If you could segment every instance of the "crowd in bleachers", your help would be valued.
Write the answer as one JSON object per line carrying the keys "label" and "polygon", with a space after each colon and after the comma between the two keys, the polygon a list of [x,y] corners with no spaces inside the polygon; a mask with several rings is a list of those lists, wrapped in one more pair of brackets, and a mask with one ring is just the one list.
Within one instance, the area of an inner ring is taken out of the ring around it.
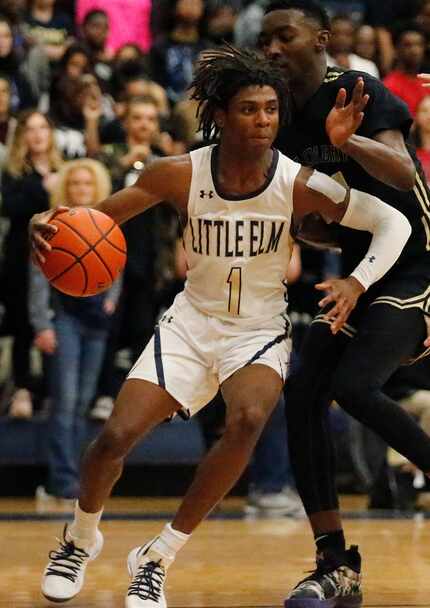
{"label": "crowd in bleachers", "polygon": [[[75,495],[77,456],[72,445],[64,452],[64,426],[75,425],[78,434],[80,421],[94,402],[93,415],[105,420],[124,374],[119,371],[118,352],[126,352],[129,364],[135,359],[150,336],[158,314],[167,307],[183,283],[186,265],[181,247],[179,221],[167,204],[155,208],[123,225],[129,254],[122,282],[101,297],[78,302],[53,294],[30,264],[27,227],[30,216],[59,204],[94,204],[109,192],[133,184],[142,168],[155,157],[183,153],[202,143],[197,129],[196,106],[187,93],[198,54],[225,41],[238,45],[256,45],[266,0],[9,0],[3,0],[0,9],[0,156],[1,188],[0,335],[13,337],[10,378],[2,390],[2,414],[26,418],[50,404],[56,444],[52,446],[52,457],[60,469],[52,467],[53,483],[65,497]],[[332,37],[328,50],[331,64],[365,71],[384,80],[387,87],[404,99],[416,121],[412,136],[428,179],[430,175],[430,92],[417,77],[418,72],[430,72],[430,0],[326,0],[324,4],[333,18]],[[320,278],[341,272],[336,254],[303,249],[299,277],[291,290],[291,314],[295,323],[297,342],[316,308],[318,297],[313,287]],[[42,381],[34,376],[31,354],[35,346],[42,354]],[[87,366],[91,359],[91,373],[86,376],[78,372]]]}

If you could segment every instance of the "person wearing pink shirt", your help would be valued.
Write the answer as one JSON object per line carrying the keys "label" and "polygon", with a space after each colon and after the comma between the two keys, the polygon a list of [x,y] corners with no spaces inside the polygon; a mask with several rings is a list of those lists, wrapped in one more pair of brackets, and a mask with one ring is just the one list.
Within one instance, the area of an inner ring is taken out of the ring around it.
{"label": "person wearing pink shirt", "polygon": [[135,43],[146,52],[150,49],[151,41],[150,18],[152,0],[76,0],[76,18],[78,25],[82,22],[88,12],[96,9],[105,11],[109,18],[109,36],[107,42],[107,48],[113,52],[122,46],[127,43]]}
{"label": "person wearing pink shirt", "polygon": [[425,53],[425,39],[424,35],[421,31],[414,23],[409,26],[404,26],[401,31],[398,31],[395,37],[397,60],[396,68],[387,74],[383,81],[386,87],[393,93],[402,99],[407,105],[413,117],[415,117],[417,108],[420,102],[428,93],[423,86],[421,80],[417,79],[417,74],[421,71]]}

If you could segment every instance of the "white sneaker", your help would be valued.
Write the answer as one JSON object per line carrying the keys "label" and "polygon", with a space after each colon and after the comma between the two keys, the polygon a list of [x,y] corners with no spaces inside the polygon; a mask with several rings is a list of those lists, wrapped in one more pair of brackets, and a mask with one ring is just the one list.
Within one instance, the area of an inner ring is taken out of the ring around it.
{"label": "white sneaker", "polygon": [[90,418],[95,420],[104,421],[108,420],[113,410],[114,406],[114,401],[112,397],[106,396],[102,396],[97,399],[94,407],[90,413]]}
{"label": "white sneaker", "polygon": [[282,491],[274,493],[269,493],[265,494],[261,493],[257,493],[250,496],[248,500],[248,504],[249,512],[252,508],[275,515],[284,515],[296,517],[304,516],[304,510],[300,499],[297,493],[291,488],[287,486]]}
{"label": "white sneaker", "polygon": [[103,535],[98,529],[96,532],[96,539],[93,545],[85,547],[77,547],[68,533],[66,523],[63,533],[63,541],[59,540],[60,546],[58,550],[50,551],[49,556],[50,560],[43,574],[41,587],[42,593],[48,600],[55,602],[64,602],[69,600],[76,596],[82,588],[84,581],[85,570],[88,563],[96,558],[102,550],[103,544]]}
{"label": "white sneaker", "polygon": [[137,547],[130,552],[128,558],[128,570],[132,580],[128,590],[125,602],[125,608],[167,608],[166,600],[164,592],[164,586],[167,570],[174,560],[167,558],[151,548],[153,544],[158,538],[157,536],[144,546]]}
{"label": "white sneaker", "polygon": [[9,412],[9,417],[14,418],[24,419],[28,419],[32,417],[33,413],[33,407],[32,400],[30,392],[26,389],[17,389],[14,394],[11,400]]}
{"label": "white sneaker", "polygon": [[283,494],[287,496],[290,502],[292,514],[296,517],[307,517],[302,501],[296,489],[288,485],[283,487]]}

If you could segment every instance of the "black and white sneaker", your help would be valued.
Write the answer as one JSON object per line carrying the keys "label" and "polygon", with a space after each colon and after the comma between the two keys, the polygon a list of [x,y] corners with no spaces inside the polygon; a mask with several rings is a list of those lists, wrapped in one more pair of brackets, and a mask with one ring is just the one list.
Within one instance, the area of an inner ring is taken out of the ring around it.
{"label": "black and white sneaker", "polygon": [[167,606],[164,591],[164,586],[167,570],[173,560],[161,555],[151,547],[158,537],[156,537],[144,546],[137,547],[130,552],[128,558],[128,570],[132,580],[128,590],[125,605],[126,608],[166,608]]}
{"label": "black and white sneaker", "polygon": [[339,553],[327,551],[317,555],[317,568],[312,574],[299,583],[284,602],[284,608],[360,608],[362,604],[361,581],[361,557],[356,546],[351,546],[349,550]]}
{"label": "black and white sneaker", "polygon": [[48,600],[59,603],[68,601],[74,597],[81,591],[84,581],[85,570],[89,562],[95,559],[101,551],[103,546],[103,534],[97,529],[96,536],[96,540],[91,546],[81,547],[76,546],[68,533],[67,524],[64,528],[62,540],[58,539],[59,544],[59,548],[50,552],[49,557],[50,560],[43,574],[41,587],[42,593]]}

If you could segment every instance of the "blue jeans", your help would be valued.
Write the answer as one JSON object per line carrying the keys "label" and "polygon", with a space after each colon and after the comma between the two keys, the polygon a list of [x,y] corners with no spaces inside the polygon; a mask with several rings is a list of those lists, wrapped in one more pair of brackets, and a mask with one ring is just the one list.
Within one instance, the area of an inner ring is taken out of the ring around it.
{"label": "blue jeans", "polygon": [[52,397],[52,411],[49,423],[48,461],[49,471],[48,491],[56,496],[73,497],[79,490],[79,465],[81,449],[87,433],[86,414],[89,405],[95,395],[109,330],[91,328],[82,323],[79,319],[62,311],[57,314],[55,320],[55,329],[57,337],[57,349],[52,358],[51,375]]}
{"label": "blue jeans", "polygon": [[253,490],[266,494],[276,493],[281,492],[285,486],[295,485],[291,469],[289,457],[288,446],[286,439],[287,435],[284,398],[283,393],[264,429],[262,434],[256,446],[249,470],[249,482]]}

